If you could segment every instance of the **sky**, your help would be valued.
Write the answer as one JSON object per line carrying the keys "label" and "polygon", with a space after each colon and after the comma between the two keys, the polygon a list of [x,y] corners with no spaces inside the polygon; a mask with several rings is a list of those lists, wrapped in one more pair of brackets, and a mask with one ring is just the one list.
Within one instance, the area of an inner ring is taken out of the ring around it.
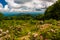
{"label": "sky", "polygon": [[56,2],[58,0],[0,0],[0,11],[3,12],[25,12],[26,11],[27,12],[32,11],[36,11],[40,9],[49,7],[50,6]]}
{"label": "sky", "polygon": [[4,1],[6,0],[0,0],[0,2],[3,6],[3,7],[8,3]]}

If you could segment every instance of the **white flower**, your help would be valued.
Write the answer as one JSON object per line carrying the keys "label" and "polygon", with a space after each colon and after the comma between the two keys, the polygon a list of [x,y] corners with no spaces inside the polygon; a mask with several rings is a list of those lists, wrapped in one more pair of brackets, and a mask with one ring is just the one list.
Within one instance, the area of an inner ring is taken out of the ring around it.
{"label": "white flower", "polygon": [[9,33],[9,30],[7,30],[6,33]]}
{"label": "white flower", "polygon": [[51,32],[55,32],[55,30],[51,29]]}
{"label": "white flower", "polygon": [[39,35],[36,33],[31,34],[35,37],[37,37]]}
{"label": "white flower", "polygon": [[37,37],[38,35],[39,34],[35,34],[34,37]]}

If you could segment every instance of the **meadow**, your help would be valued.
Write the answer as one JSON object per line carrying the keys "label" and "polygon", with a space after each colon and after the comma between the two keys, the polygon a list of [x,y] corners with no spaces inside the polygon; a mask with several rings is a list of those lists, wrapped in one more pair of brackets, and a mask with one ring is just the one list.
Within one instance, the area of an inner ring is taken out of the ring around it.
{"label": "meadow", "polygon": [[0,15],[0,40],[60,40],[60,1],[58,0],[57,2],[47,8],[44,14],[32,15],[28,14],[24,15],[26,14],[22,15],[21,15],[19,14],[20,15],[8,16],[4,16],[1,12]]}
{"label": "meadow", "polygon": [[42,21],[44,20],[35,20],[31,19],[29,20],[4,20],[0,21],[0,40],[60,40],[60,21],[54,20],[53,19],[47,20]]}

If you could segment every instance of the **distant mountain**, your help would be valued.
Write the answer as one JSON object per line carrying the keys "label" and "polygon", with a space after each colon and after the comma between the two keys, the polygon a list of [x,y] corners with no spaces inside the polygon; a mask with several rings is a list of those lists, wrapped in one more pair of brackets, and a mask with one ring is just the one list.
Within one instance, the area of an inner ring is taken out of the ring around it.
{"label": "distant mountain", "polygon": [[33,15],[44,14],[44,11],[38,11],[34,12],[4,12],[2,13],[6,16],[12,16],[17,15],[28,14]]}

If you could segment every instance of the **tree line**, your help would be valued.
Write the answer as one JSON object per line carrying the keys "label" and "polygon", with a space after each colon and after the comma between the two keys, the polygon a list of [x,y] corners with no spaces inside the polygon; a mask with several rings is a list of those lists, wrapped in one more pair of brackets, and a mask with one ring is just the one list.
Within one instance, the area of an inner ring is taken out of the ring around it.
{"label": "tree line", "polygon": [[13,16],[4,16],[1,12],[0,14],[0,20],[28,20],[33,19],[34,20],[38,20],[45,19],[43,18],[44,14],[40,14],[35,16],[28,14],[19,15],[21,14]]}

